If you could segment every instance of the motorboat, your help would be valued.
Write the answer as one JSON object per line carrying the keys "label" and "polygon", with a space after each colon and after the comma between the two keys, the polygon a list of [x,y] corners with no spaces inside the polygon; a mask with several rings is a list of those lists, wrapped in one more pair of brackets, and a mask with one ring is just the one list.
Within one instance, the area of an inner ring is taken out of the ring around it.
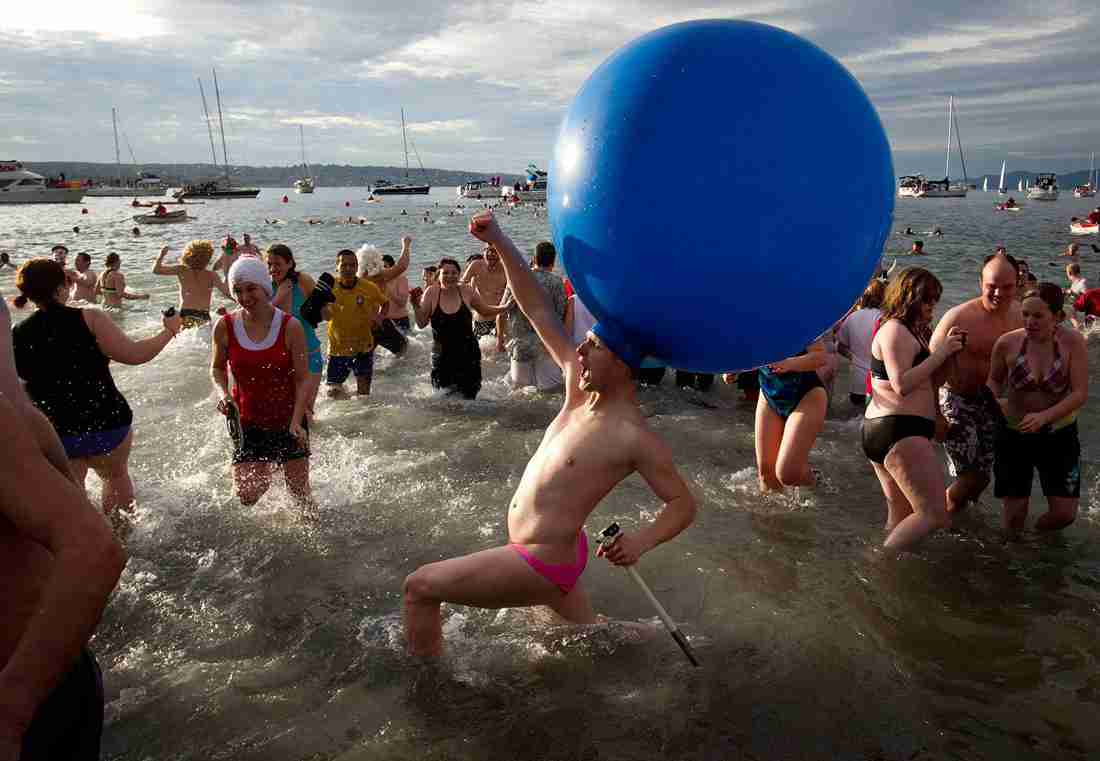
{"label": "motorboat", "polygon": [[526,168],[526,182],[504,187],[501,191],[501,197],[508,201],[529,202],[545,202],[547,198],[547,192],[548,172],[538,169],[536,165],[532,163]]}
{"label": "motorboat", "polygon": [[916,198],[919,192],[926,180],[923,175],[909,175],[899,177],[898,196]]}
{"label": "motorboat", "polygon": [[0,161],[0,204],[72,203],[79,203],[86,194],[80,182],[70,181],[61,181],[49,182],[41,175],[27,170],[20,161]]}
{"label": "motorboat", "polygon": [[965,198],[968,192],[968,188],[966,184],[952,184],[948,178],[941,180],[926,180],[916,197],[921,198]]}
{"label": "motorboat", "polygon": [[194,218],[188,217],[187,210],[181,208],[180,210],[170,211],[160,214],[153,213],[149,214],[134,215],[131,219],[140,224],[165,224],[189,221]]}
{"label": "motorboat", "polygon": [[496,178],[488,180],[483,180],[467,182],[460,186],[456,190],[456,195],[460,198],[474,199],[501,198],[501,186],[496,182]]}
{"label": "motorboat", "polygon": [[1074,188],[1074,198],[1088,198],[1095,197],[1096,193],[1097,181],[1095,166],[1095,152],[1090,155],[1090,162],[1089,181],[1084,185],[1078,186]]}
{"label": "motorboat", "polygon": [[1074,235],[1084,235],[1097,234],[1100,230],[1100,209],[1089,215],[1089,217],[1085,218],[1072,217],[1070,221],[1070,232]]}
{"label": "motorboat", "polygon": [[310,177],[304,177],[296,180],[293,185],[294,191],[299,194],[312,194],[315,189],[314,180]]}
{"label": "motorboat", "polygon": [[1059,196],[1059,190],[1056,175],[1048,173],[1036,175],[1035,182],[1027,191],[1027,198],[1031,200],[1052,201],[1057,200]]}

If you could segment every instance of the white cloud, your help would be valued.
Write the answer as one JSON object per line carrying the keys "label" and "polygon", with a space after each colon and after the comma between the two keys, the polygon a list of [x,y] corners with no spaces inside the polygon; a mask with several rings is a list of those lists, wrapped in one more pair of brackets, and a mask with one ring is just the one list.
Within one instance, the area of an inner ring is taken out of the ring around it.
{"label": "white cloud", "polygon": [[143,11],[145,4],[137,0],[51,0],[47,2],[8,2],[0,16],[0,29],[14,32],[39,36],[69,32],[80,32],[89,33],[104,39],[130,40],[161,35],[167,33],[167,25],[163,20]]}

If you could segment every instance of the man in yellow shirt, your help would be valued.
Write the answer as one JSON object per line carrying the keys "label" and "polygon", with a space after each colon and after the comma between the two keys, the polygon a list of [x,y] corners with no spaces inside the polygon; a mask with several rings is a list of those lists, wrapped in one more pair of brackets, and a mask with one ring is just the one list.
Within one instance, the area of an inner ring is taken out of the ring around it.
{"label": "man in yellow shirt", "polygon": [[369,395],[372,381],[374,357],[373,327],[380,319],[381,310],[388,298],[376,284],[367,279],[357,277],[358,260],[352,250],[341,250],[337,256],[338,283],[333,290],[335,302],[325,308],[328,318],[329,359],[326,378],[329,397],[346,396],[343,384],[352,371],[356,377],[357,395]]}

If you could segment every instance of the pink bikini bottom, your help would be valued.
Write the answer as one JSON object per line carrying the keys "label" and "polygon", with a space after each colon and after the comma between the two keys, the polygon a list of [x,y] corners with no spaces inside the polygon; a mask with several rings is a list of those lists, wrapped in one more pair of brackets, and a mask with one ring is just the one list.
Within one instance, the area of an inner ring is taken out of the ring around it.
{"label": "pink bikini bottom", "polygon": [[535,557],[523,545],[513,544],[508,545],[514,550],[526,561],[533,570],[558,587],[564,595],[569,593],[578,582],[586,566],[588,558],[588,541],[582,529],[578,534],[576,562],[572,564],[548,564]]}

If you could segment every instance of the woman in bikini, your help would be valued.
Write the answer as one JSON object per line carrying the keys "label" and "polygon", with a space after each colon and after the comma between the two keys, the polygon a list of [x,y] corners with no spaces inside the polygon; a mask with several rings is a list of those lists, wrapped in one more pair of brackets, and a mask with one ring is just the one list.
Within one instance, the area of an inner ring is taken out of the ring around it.
{"label": "woman in bikini", "polygon": [[888,285],[881,308],[882,314],[872,341],[870,359],[871,397],[862,426],[862,449],[872,464],[887,500],[886,548],[895,551],[907,550],[932,531],[950,526],[942,470],[932,444],[936,431],[935,372],[966,344],[964,332],[952,327],[941,347],[930,353],[927,343],[934,308],[942,293],[942,285],[933,274],[923,268],[909,268],[896,275]]}
{"label": "woman in bikini", "polygon": [[102,306],[113,308],[121,308],[123,300],[149,300],[149,294],[127,292],[125,275],[120,271],[121,259],[117,253],[109,253],[104,260],[105,270],[98,279],[95,292],[97,297],[102,295]]}
{"label": "woman in bikini", "polygon": [[1059,530],[1076,520],[1080,489],[1080,445],[1075,417],[1089,396],[1086,340],[1079,332],[1060,327],[1064,318],[1062,288],[1049,282],[1024,291],[1022,302],[1024,327],[1002,335],[993,347],[988,385],[1001,400],[1006,417],[998,431],[995,449],[995,496],[1002,499],[1004,529],[1010,533],[1019,533],[1026,523],[1034,470],[1038,470],[1041,486],[1048,503],[1048,512],[1034,523],[1037,530]]}
{"label": "woman in bikini", "polygon": [[438,268],[438,281],[421,294],[417,288],[410,295],[418,327],[422,328],[431,323],[433,334],[431,381],[433,388],[459,393],[466,399],[475,399],[481,387],[481,352],[473,331],[473,311],[486,316],[494,317],[508,309],[486,303],[472,286],[459,284],[460,266],[456,259],[442,258]]}

